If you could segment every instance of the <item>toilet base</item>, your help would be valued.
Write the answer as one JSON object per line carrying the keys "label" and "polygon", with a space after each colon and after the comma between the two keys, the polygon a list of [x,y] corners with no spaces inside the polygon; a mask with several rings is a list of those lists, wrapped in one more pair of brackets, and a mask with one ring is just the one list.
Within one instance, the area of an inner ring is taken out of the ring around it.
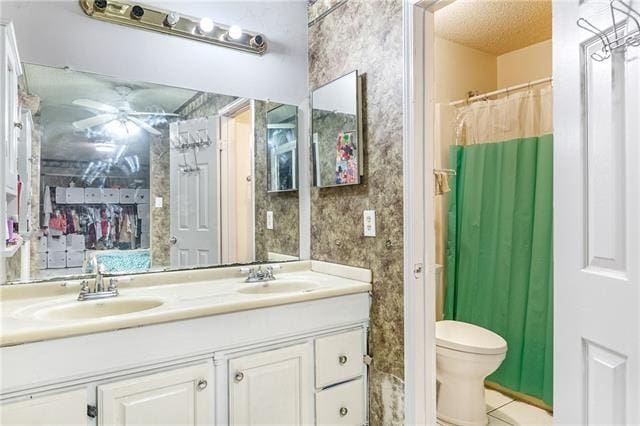
{"label": "toilet base", "polygon": [[438,390],[437,405],[437,417],[444,422],[461,426],[483,426],[488,424],[488,417],[486,413],[484,380],[458,380],[454,377],[449,377],[445,384],[441,382]]}

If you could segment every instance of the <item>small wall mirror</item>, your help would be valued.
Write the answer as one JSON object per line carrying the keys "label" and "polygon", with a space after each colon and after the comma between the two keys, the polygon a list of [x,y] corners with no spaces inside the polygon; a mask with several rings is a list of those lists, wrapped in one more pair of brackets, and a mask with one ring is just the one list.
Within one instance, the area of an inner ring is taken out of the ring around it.
{"label": "small wall mirror", "polygon": [[280,192],[297,190],[297,107],[290,105],[281,105],[267,112],[267,157],[268,161],[267,174],[268,192]]}
{"label": "small wall mirror", "polygon": [[312,96],[312,142],[314,157],[314,174],[316,187],[327,187],[359,184],[362,173],[361,118],[359,79],[357,71],[353,71],[313,91]]}

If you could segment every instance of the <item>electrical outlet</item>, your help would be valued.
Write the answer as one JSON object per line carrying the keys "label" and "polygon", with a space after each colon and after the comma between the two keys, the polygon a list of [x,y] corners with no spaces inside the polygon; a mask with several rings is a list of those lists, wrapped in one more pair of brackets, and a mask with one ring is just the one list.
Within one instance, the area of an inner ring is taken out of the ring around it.
{"label": "electrical outlet", "polygon": [[273,230],[273,222],[274,220],[273,215],[273,211],[267,211],[267,225],[266,225],[268,230]]}
{"label": "electrical outlet", "polygon": [[163,198],[161,197],[155,197],[155,208],[162,208],[163,206]]}
{"label": "electrical outlet", "polygon": [[364,236],[372,237],[376,237],[376,227],[375,210],[364,210]]}

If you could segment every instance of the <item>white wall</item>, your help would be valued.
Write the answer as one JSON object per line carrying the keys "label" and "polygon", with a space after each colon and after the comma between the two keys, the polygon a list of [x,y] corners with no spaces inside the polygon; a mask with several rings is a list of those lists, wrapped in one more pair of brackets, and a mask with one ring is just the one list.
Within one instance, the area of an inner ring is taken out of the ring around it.
{"label": "white wall", "polygon": [[503,88],[552,76],[552,43],[550,39],[524,48],[501,55],[497,57],[497,78],[498,88]]}
{"label": "white wall", "polygon": [[92,72],[124,78],[224,94],[277,101],[296,105],[307,96],[307,9],[305,0],[265,1],[181,1],[145,0],[144,3],[194,16],[208,16],[221,23],[239,25],[244,28],[264,34],[269,44],[267,53],[262,57],[200,42],[95,20],[85,15],[76,0],[54,1],[0,1],[0,16],[14,22],[21,59],[26,62],[59,67],[68,66],[75,70]]}

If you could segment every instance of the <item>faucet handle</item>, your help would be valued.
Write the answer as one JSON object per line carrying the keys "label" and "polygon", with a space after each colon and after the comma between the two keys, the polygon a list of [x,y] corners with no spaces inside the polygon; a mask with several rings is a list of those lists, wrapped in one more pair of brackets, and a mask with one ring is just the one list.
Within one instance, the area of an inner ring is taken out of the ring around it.
{"label": "faucet handle", "polygon": [[80,292],[81,293],[88,293],[90,290],[89,285],[87,280],[82,280],[80,284],[81,285]]}
{"label": "faucet handle", "polygon": [[105,274],[106,270],[105,265],[101,263],[97,265],[97,270],[96,272],[100,274]]}
{"label": "faucet handle", "polygon": [[117,283],[118,279],[115,277],[113,277],[109,279],[109,285],[107,290],[110,291],[117,291]]}

